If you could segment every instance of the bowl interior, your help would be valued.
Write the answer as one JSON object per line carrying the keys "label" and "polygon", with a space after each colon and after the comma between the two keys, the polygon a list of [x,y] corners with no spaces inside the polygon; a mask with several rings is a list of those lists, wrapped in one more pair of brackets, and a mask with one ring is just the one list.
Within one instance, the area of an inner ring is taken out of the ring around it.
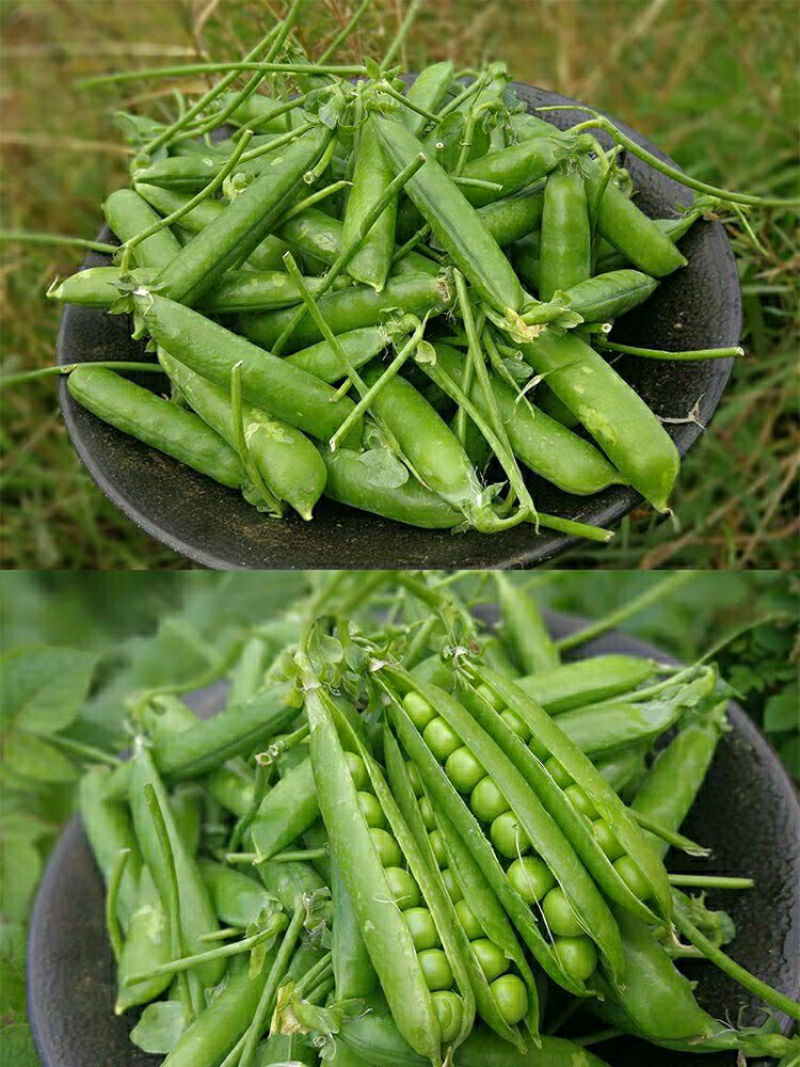
{"label": "bowl interior", "polygon": [[[800,810],[791,784],[778,758],[741,709],[731,703],[729,713],[732,730],[723,737],[708,776],[686,825],[687,834],[713,849],[714,863],[694,864],[687,857],[670,854],[668,866],[684,874],[695,869],[756,878],[756,888],[752,892],[710,896],[710,904],[728,908],[738,928],[731,955],[759,977],[787,994],[800,995]],[[104,928],[102,880],[77,820],[70,822],[51,857],[34,907],[28,947],[28,1004],[36,1044],[44,1067],[154,1067],[160,1060],[140,1052],[127,1039],[136,1017],[114,1016],[114,963]],[[704,1007],[717,1018],[736,1020],[741,1007],[746,1025],[764,1021],[751,997],[710,965],[694,965],[685,972],[699,983],[699,996]],[[673,1053],[627,1038],[600,1047],[597,1051],[616,1067],[676,1067],[698,1063],[695,1055]],[[618,652],[670,660],[660,649],[615,632],[576,650],[575,658]],[[194,694],[193,706],[204,715],[224,704],[224,687],[216,686]],[[573,631],[581,621],[553,614],[548,621],[556,637]],[[735,1059],[730,1053],[702,1057],[708,1067],[734,1067]]]}

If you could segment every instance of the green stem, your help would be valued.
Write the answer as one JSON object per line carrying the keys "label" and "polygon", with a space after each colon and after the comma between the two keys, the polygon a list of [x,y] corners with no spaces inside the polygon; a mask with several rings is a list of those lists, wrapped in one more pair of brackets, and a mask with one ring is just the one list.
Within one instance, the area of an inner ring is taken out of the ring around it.
{"label": "green stem", "polygon": [[278,758],[299,744],[303,743],[308,739],[310,732],[309,724],[304,724],[291,734],[278,739],[271,744],[265,752],[257,754],[255,758],[257,766],[272,766]]}
{"label": "green stem", "polygon": [[430,225],[426,223],[416,231],[408,241],[395,250],[392,259],[392,266],[409,253],[429,235],[430,231]]}
{"label": "green stem", "polygon": [[288,850],[269,857],[269,863],[294,862],[309,862],[314,860],[325,859],[330,855],[329,849],[325,847],[314,849],[310,849]]}
{"label": "green stem", "polygon": [[124,848],[119,851],[110,876],[105,903],[105,918],[107,931],[115,959],[118,963],[121,956],[124,944],[124,939],[118,915],[118,904],[120,887],[125,868],[131,852],[131,848]]}
{"label": "green stem", "polygon": [[486,180],[474,178],[470,178],[456,175],[450,175],[451,179],[455,184],[460,186],[487,189],[491,191],[498,192],[503,190],[502,184]]}
{"label": "green stem", "polygon": [[459,108],[463,102],[479,91],[484,85],[488,78],[488,71],[485,71],[483,74],[473,80],[467,88],[454,98],[444,107],[439,112],[437,118],[439,124],[451,113]]}
{"label": "green stem", "polygon": [[[691,856],[699,858],[708,858],[711,854],[711,850],[697,843],[677,832],[665,827],[633,808],[630,808],[630,813],[639,825],[650,833],[664,841],[671,846],[676,848]],[[670,879],[675,878],[682,876],[670,876]],[[681,883],[672,882],[677,885]]]}
{"label": "green stem", "polygon": [[43,233],[9,230],[0,230],[0,243],[21,243],[69,246],[90,250],[113,255],[117,252],[119,246],[70,236]]}
{"label": "green stem", "polygon": [[[242,61],[237,63],[215,63],[195,64],[178,67],[168,67],[152,68],[94,76],[78,80],[73,84],[80,90],[111,84],[142,79],[193,76],[199,74],[207,74],[231,72],[236,74],[246,71],[261,71],[269,73],[336,75],[342,77],[364,76],[368,73],[363,65],[326,65],[290,63],[263,63]],[[154,150],[148,145],[148,151]]]}
{"label": "green stem", "polygon": [[649,349],[620,344],[601,336],[594,339],[597,346],[603,349],[631,355],[664,360],[697,360],[730,358],[741,357],[745,355],[744,349],[740,346],[692,350],[674,351]]}
{"label": "green stem", "polygon": [[101,749],[58,734],[47,735],[47,741],[61,747],[68,751],[84,757],[90,761],[105,763],[113,767],[119,766],[123,761],[117,757]]}
{"label": "green stem", "polygon": [[286,214],[282,216],[276,228],[334,194],[347,187],[352,185],[352,182],[345,180],[339,180],[310,195],[293,206]]}
{"label": "green stem", "polygon": [[418,114],[430,122],[438,122],[438,116],[424,109],[410,100],[387,83],[381,83],[378,87],[379,91],[385,93],[397,101],[410,110]]}
{"label": "green stem", "polygon": [[[311,129],[313,125],[312,123],[305,123],[300,126],[285,133],[249,152],[241,157],[241,163],[247,163],[270,153],[299,138]],[[249,129],[242,139],[246,137],[253,135]]]}
{"label": "green stem", "polygon": [[755,887],[755,881],[750,878],[703,875],[675,874],[670,873],[668,877],[671,885],[678,887],[688,887],[727,890],[746,890]]}
{"label": "green stem", "polygon": [[229,849],[232,854],[236,853],[246,833],[253,821],[267,792],[273,768],[272,764],[257,763],[254,787],[253,799],[249,809],[237,822],[232,833],[229,845]]}
{"label": "green stem", "polygon": [[164,370],[157,363],[145,363],[125,361],[87,361],[83,362],[48,367],[22,373],[0,377],[0,389],[10,385],[14,385],[41,378],[68,374],[79,367],[90,366],[114,370],[123,370],[133,372],[146,372],[164,374]]}
{"label": "green stem", "polygon": [[199,936],[197,940],[204,943],[209,943],[228,940],[233,937],[238,937],[242,931],[236,927],[227,927]]}

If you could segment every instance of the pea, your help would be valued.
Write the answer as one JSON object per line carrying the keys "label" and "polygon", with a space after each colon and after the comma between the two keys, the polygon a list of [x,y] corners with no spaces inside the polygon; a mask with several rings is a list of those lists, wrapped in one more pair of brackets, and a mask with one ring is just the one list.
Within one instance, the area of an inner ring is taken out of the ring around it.
{"label": "pea", "polygon": [[513,1026],[522,1021],[528,1014],[529,1006],[528,991],[521,979],[516,974],[505,974],[494,981],[490,987],[500,1013],[507,1024]]}
{"label": "pea", "polygon": [[429,910],[424,907],[413,907],[404,912],[405,921],[408,925],[415,947],[418,952],[438,946],[439,939],[435,924]]}
{"label": "pea", "polygon": [[592,827],[592,833],[595,839],[603,851],[612,863],[624,855],[624,850],[610,826],[605,819],[600,818],[593,822]]}
{"label": "pea", "polygon": [[443,1044],[455,1040],[461,1029],[463,1018],[463,1004],[460,997],[451,990],[435,991],[432,996],[434,1007],[441,1031],[441,1037]]}
{"label": "pea", "polygon": [[564,790],[564,794],[570,802],[574,809],[580,813],[585,815],[590,819],[596,818],[598,813],[592,802],[584,791],[578,785],[574,784],[569,786]]}
{"label": "pea", "polygon": [[369,779],[365,764],[360,756],[356,753],[346,751],[345,758],[353,781],[357,790],[362,791],[366,790],[369,783]]}
{"label": "pea", "polygon": [[488,938],[481,938],[472,942],[472,949],[488,982],[492,982],[507,971],[509,967],[509,962],[502,949]]}
{"label": "pea", "polygon": [[462,746],[452,753],[447,760],[445,768],[446,774],[458,791],[465,794],[470,793],[485,775],[485,770],[466,746]]}
{"label": "pea", "polygon": [[500,815],[509,810],[510,806],[492,779],[487,776],[477,784],[470,797],[470,806],[477,819],[490,824]]}
{"label": "pea", "polygon": [[476,689],[477,693],[488,703],[498,711],[502,710],[504,706],[503,699],[486,685],[482,683]]}
{"label": "pea", "polygon": [[440,717],[436,717],[426,727],[423,734],[423,739],[435,757],[443,764],[457,748],[461,747],[461,740],[446,721]]}
{"label": "pea", "polygon": [[429,841],[437,863],[441,870],[448,868],[448,857],[445,849],[443,837],[439,830],[435,829],[429,835]]}
{"label": "pea", "polygon": [[369,826],[373,828],[383,827],[385,823],[385,816],[379,803],[373,794],[361,790],[357,795],[359,806]]}
{"label": "pea", "polygon": [[544,916],[549,928],[553,934],[567,938],[579,937],[583,932],[573,908],[560,886],[556,886],[548,892],[543,901],[543,908]]}
{"label": "pea", "polygon": [[598,962],[596,949],[592,941],[586,936],[557,938],[555,942],[555,950],[564,971],[572,978],[578,981],[585,981],[594,973]]}
{"label": "pea", "polygon": [[462,899],[455,906],[455,910],[457,919],[469,940],[472,941],[485,936],[482,928],[477,918],[466,900]]}
{"label": "pea", "polygon": [[512,731],[526,743],[531,739],[531,732],[526,723],[510,710],[506,710],[501,713],[501,717]]}
{"label": "pea", "polygon": [[399,867],[394,866],[386,868],[385,873],[390,890],[398,907],[402,911],[419,906],[421,897],[419,889],[413,877],[406,871]]}
{"label": "pea", "polygon": [[409,779],[416,797],[419,798],[423,795],[423,786],[416,765],[409,761],[407,764]]}
{"label": "pea", "polygon": [[453,904],[456,904],[463,899],[463,894],[459,885],[450,869],[446,869],[442,873],[443,882]]}
{"label": "pea", "polygon": [[436,716],[436,712],[425,698],[416,692],[412,691],[405,695],[403,699],[403,705],[409,717],[418,731],[422,732],[426,727]]}
{"label": "pea", "polygon": [[397,868],[402,862],[402,853],[398,844],[391,834],[380,828],[370,828],[370,837],[384,867]]}
{"label": "pea", "polygon": [[525,856],[514,861],[508,869],[507,876],[513,887],[528,904],[532,904],[542,899],[555,885],[555,879],[552,873],[545,863],[539,857]]}
{"label": "pea", "polygon": [[573,783],[573,779],[562,765],[555,757],[552,757],[544,763],[545,768],[550,775],[559,786],[564,789]]}
{"label": "pea", "polygon": [[528,836],[522,828],[513,812],[507,811],[494,820],[490,829],[490,836],[496,850],[506,858],[515,859],[530,848],[530,842]]}
{"label": "pea", "polygon": [[631,892],[641,900],[647,900],[651,894],[650,886],[630,856],[624,855],[614,862],[614,867]]}
{"label": "pea", "polygon": [[422,797],[419,803],[419,809],[422,820],[426,830],[431,831],[435,828],[435,820],[432,808],[427,797]]}
{"label": "pea", "polygon": [[453,983],[453,974],[449,963],[443,949],[433,948],[418,953],[418,959],[428,987],[432,991],[444,990],[451,987]]}

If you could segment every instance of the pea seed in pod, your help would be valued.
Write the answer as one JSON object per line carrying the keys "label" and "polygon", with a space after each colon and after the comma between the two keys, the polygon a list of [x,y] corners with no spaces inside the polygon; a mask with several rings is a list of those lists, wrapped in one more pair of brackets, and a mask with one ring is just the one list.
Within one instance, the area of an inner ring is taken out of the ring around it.
{"label": "pea seed in pod", "polygon": [[505,973],[509,967],[509,962],[500,947],[487,938],[476,939],[471,944],[473,952],[485,976],[490,983]]}
{"label": "pea seed in pod", "polygon": [[437,947],[440,943],[438,933],[430,911],[425,907],[414,907],[407,909],[404,913],[405,920],[408,925],[415,947],[418,952]]}
{"label": "pea seed in pod", "polygon": [[485,770],[467,747],[462,746],[449,755],[445,767],[445,772],[456,788],[463,794],[471,793],[480,780],[485,776]]}
{"label": "pea seed in pod", "polygon": [[527,989],[521,979],[516,974],[504,974],[491,983],[490,988],[499,1009],[504,1019],[509,1025],[513,1026],[521,1022],[527,1015],[529,1007],[529,1001]]}
{"label": "pea seed in pod", "polygon": [[509,859],[515,859],[530,849],[530,840],[522,828],[513,812],[507,811],[500,815],[493,822],[490,829],[490,836],[495,848],[500,854]]}
{"label": "pea seed in pod", "polygon": [[409,761],[407,765],[409,777],[416,797],[419,798],[423,795],[423,788],[419,773],[415,765]]}
{"label": "pea seed in pod", "polygon": [[569,938],[579,937],[583,932],[581,925],[573,908],[560,886],[556,886],[548,892],[544,898],[542,907],[545,919],[551,932],[557,936]]}
{"label": "pea seed in pod", "polygon": [[490,777],[486,776],[477,784],[470,797],[470,807],[477,818],[483,822],[490,823],[504,813],[510,810],[510,806],[503,795]]}
{"label": "pea seed in pod", "polygon": [[607,856],[613,862],[624,856],[624,850],[608,823],[605,819],[600,818],[595,820],[592,825],[592,833],[595,839]]}
{"label": "pea seed in pod", "polygon": [[526,743],[530,740],[531,732],[526,723],[515,714],[509,710],[501,711],[501,717],[511,730]]}
{"label": "pea seed in pod", "polygon": [[436,717],[436,713],[428,701],[418,693],[414,691],[410,691],[403,697],[403,705],[411,720],[418,731],[423,732],[430,722]]}
{"label": "pea seed in pod", "polygon": [[552,757],[544,763],[545,769],[559,786],[563,789],[565,789],[574,783],[572,778],[557,758]]}
{"label": "pea seed in pod", "polygon": [[442,880],[453,904],[456,904],[463,899],[463,894],[452,870],[448,868],[442,872]]}
{"label": "pea seed in pod", "polygon": [[651,887],[642,875],[633,860],[627,855],[623,855],[614,862],[614,868],[634,895],[644,902],[651,897]]}
{"label": "pea seed in pod", "polygon": [[477,918],[466,900],[463,899],[455,905],[455,910],[457,918],[468,939],[472,941],[486,936]]}
{"label": "pea seed in pod", "polygon": [[595,947],[590,938],[583,936],[578,937],[558,937],[555,941],[555,950],[560,962],[566,973],[576,980],[581,981],[587,980],[596,970],[598,959]]}
{"label": "pea seed in pod", "polygon": [[399,868],[403,859],[401,850],[396,840],[386,830],[379,828],[370,828],[370,837],[384,867],[392,867]]}
{"label": "pea seed in pod", "polygon": [[444,763],[452,753],[462,746],[461,740],[445,719],[438,717],[430,721],[423,733],[423,739],[432,753],[440,762]]}
{"label": "pea seed in pod", "polygon": [[419,962],[428,987],[432,991],[445,990],[450,988],[453,984],[453,973],[444,950],[433,948],[422,951],[418,955]]}
{"label": "pea seed in pod", "polygon": [[360,791],[357,796],[359,805],[370,828],[383,828],[385,825],[385,816],[379,803],[373,794],[365,791]]}
{"label": "pea seed in pod", "polygon": [[419,888],[411,875],[402,868],[396,866],[386,868],[385,873],[388,884],[398,908],[402,911],[419,906],[421,898]]}
{"label": "pea seed in pod", "polygon": [[357,790],[361,792],[365,791],[369,783],[369,779],[367,771],[363,761],[357,753],[346,751],[345,758],[352,778]]}
{"label": "pea seed in pod", "polygon": [[564,794],[577,811],[591,819],[597,817],[597,812],[593,804],[584,791],[576,784],[571,784],[564,790]]}
{"label": "pea seed in pod", "polygon": [[441,832],[437,828],[429,834],[429,841],[436,861],[440,869],[447,869],[448,865],[448,858]]}
{"label": "pea seed in pod", "polygon": [[423,796],[419,802],[419,812],[426,830],[431,831],[435,828],[435,818],[428,798]]}
{"label": "pea seed in pod", "polygon": [[441,1030],[442,1042],[446,1043],[455,1039],[460,1032],[463,1016],[463,1005],[460,997],[450,990],[441,990],[433,993],[432,999]]}
{"label": "pea seed in pod", "polygon": [[482,683],[477,686],[476,690],[483,699],[499,712],[504,706],[503,699],[486,685]]}
{"label": "pea seed in pod", "polygon": [[508,869],[507,876],[514,889],[527,903],[532,905],[542,899],[556,884],[554,876],[545,863],[539,857],[529,856],[524,856],[515,860]]}

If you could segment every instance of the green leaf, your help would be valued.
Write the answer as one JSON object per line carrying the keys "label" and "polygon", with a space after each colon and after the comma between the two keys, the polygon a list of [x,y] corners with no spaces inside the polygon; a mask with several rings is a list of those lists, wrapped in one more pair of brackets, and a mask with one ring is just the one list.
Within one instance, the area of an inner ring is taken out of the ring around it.
{"label": "green leaf", "polygon": [[4,722],[33,733],[45,733],[63,730],[72,723],[87,696],[98,658],[94,653],[58,648],[41,647],[16,650],[0,658],[2,677],[0,684],[0,705]]}
{"label": "green leaf", "polygon": [[15,731],[3,735],[3,759],[14,773],[43,782],[71,782],[78,776],[75,766],[63,753],[48,742],[33,735]]}
{"label": "green leaf", "polygon": [[150,1004],[145,1008],[137,1025],[130,1034],[131,1041],[146,1053],[166,1055],[171,1052],[185,1029],[183,1006],[179,1001],[160,1001]]}
{"label": "green leaf", "polygon": [[800,690],[797,685],[789,685],[781,692],[769,698],[764,711],[764,730],[768,733],[775,733],[788,730],[797,730],[800,726]]}
{"label": "green leaf", "polygon": [[27,1024],[17,1023],[0,1029],[0,1067],[40,1067],[40,1062],[34,1046],[30,1028]]}
{"label": "green leaf", "polygon": [[17,841],[0,842],[0,916],[11,922],[24,922],[27,918],[32,897],[41,874],[42,861],[36,849],[28,843]]}
{"label": "green leaf", "polygon": [[21,923],[0,923],[0,1019],[16,1022],[17,1016],[24,1020],[26,1011],[25,986],[25,930]]}

